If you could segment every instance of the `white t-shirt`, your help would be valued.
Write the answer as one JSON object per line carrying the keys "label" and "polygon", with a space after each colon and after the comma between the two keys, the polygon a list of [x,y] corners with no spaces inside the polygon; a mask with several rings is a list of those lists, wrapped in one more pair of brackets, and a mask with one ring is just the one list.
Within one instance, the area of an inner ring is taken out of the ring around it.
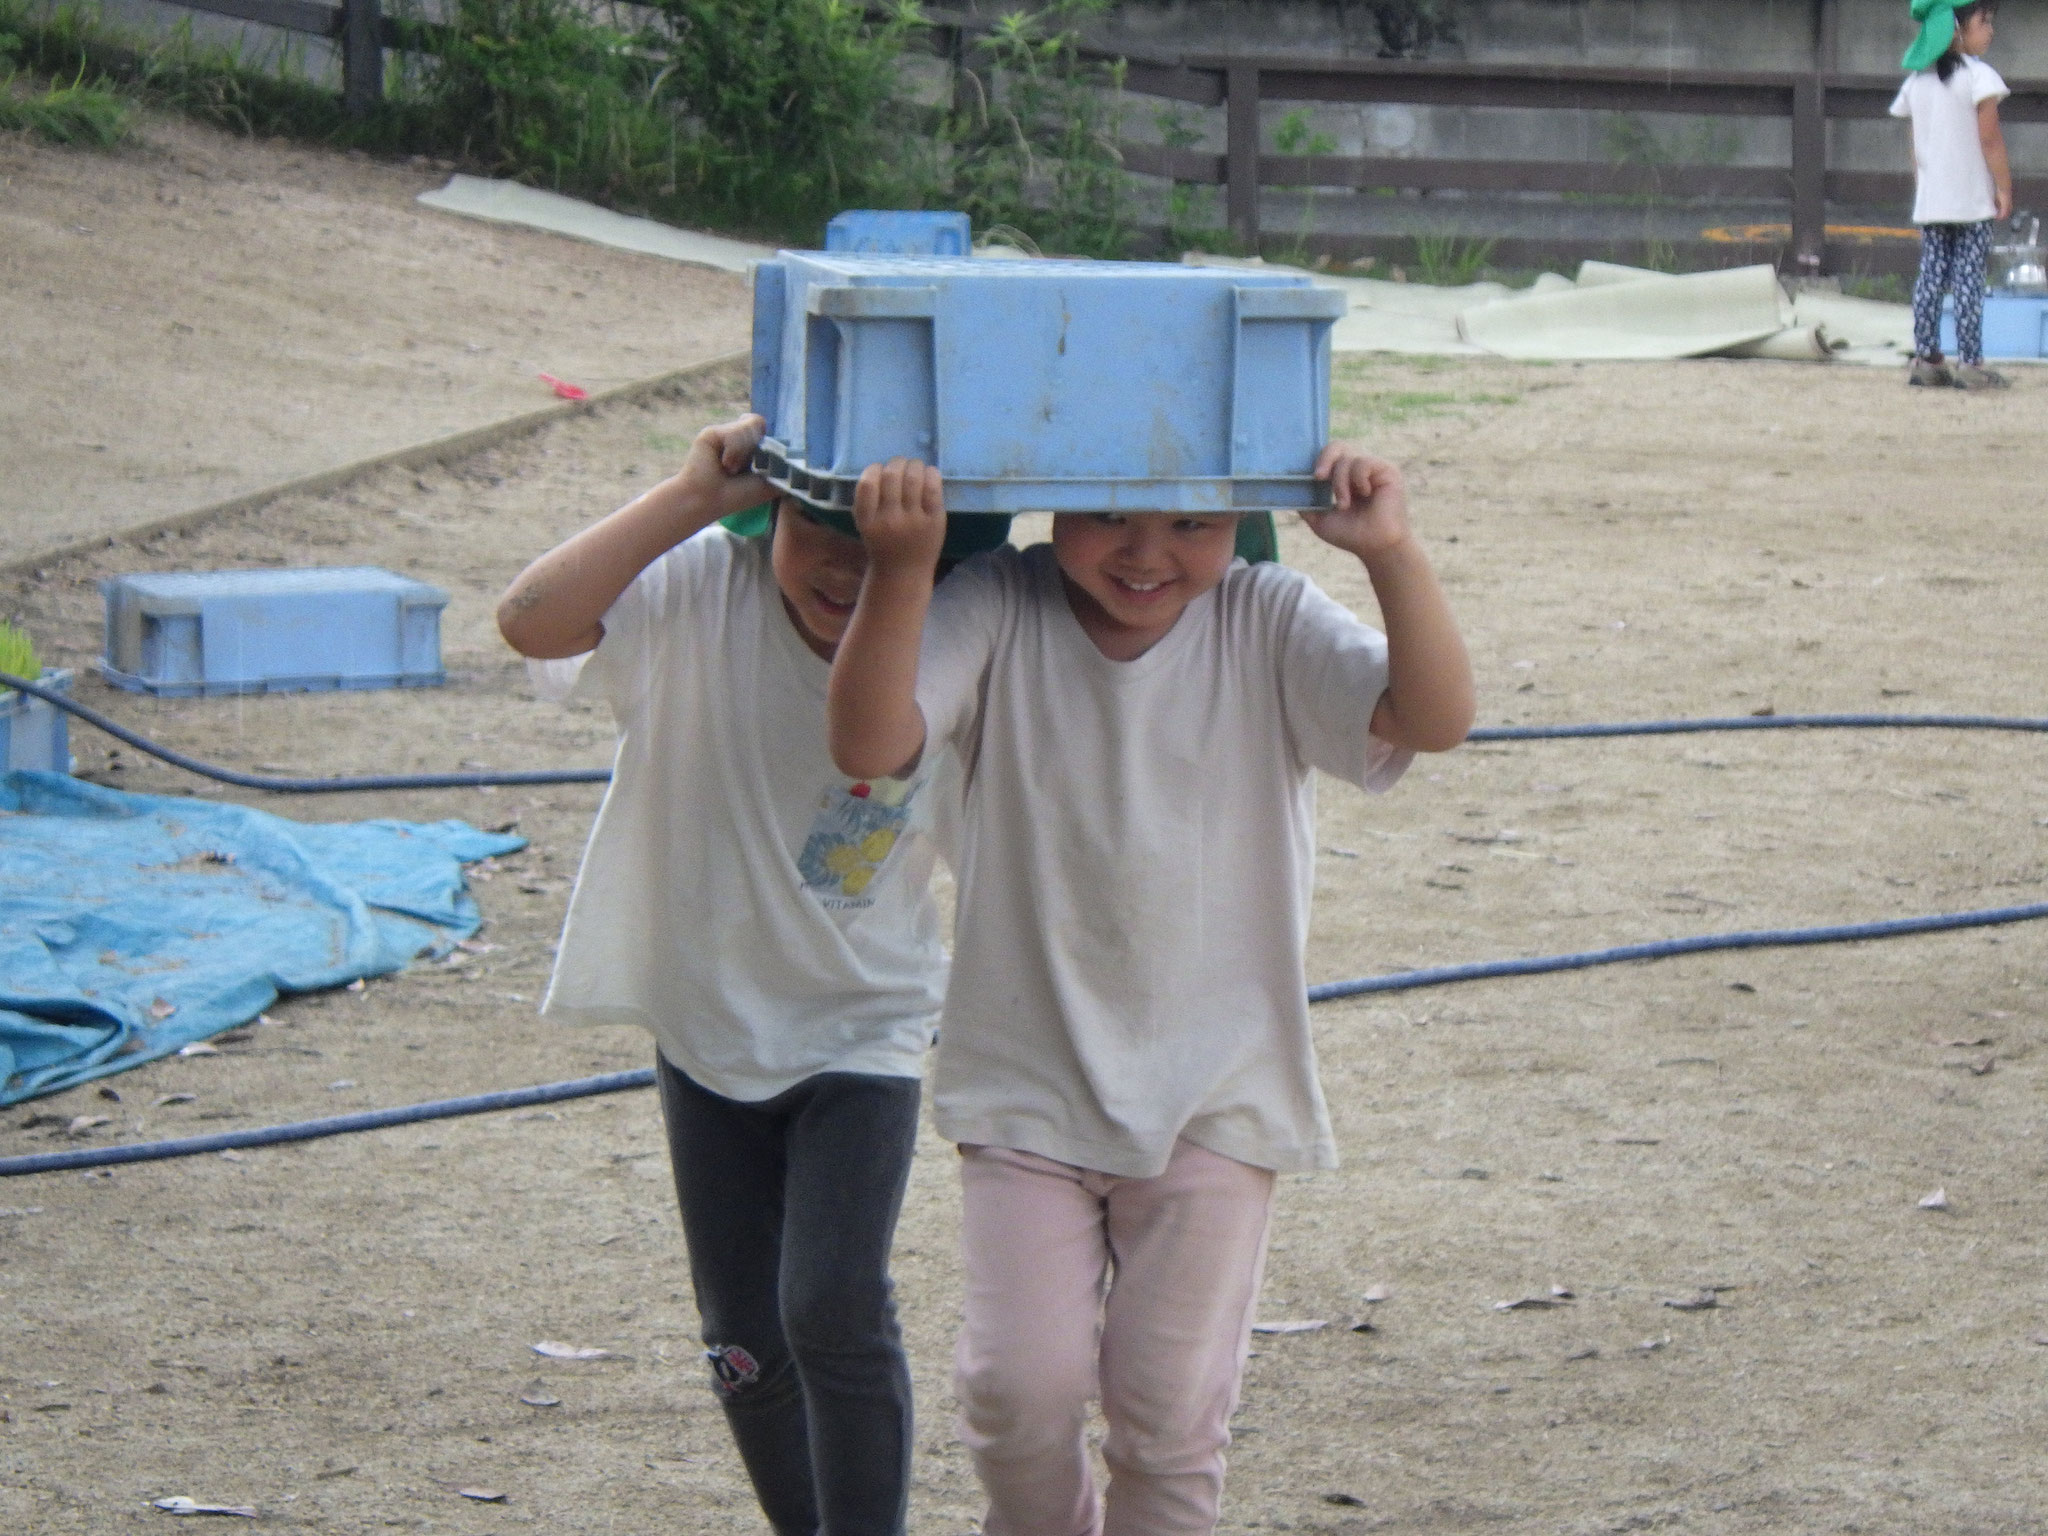
{"label": "white t-shirt", "polygon": [[696,1081],[727,1098],[757,1102],[823,1070],[918,1076],[944,994],[945,958],[928,883],[935,853],[955,831],[958,767],[942,754],[909,781],[853,781],[833,767],[826,744],[825,703],[829,666],[805,646],[779,601],[766,538],[739,539],[713,527],[653,561],[605,614],[602,643],[584,657],[528,665],[543,695],[602,694],[622,729],[613,776],[578,875],[543,1016],[571,1022],[636,1023],[653,1031],[666,1058]]}
{"label": "white t-shirt", "polygon": [[1979,137],[1978,108],[1986,100],[2003,100],[2010,92],[1997,71],[1977,58],[1966,54],[1946,83],[1933,68],[1908,75],[1890,108],[1891,116],[1911,119],[1916,173],[1916,196],[1913,219],[1918,225],[1984,222],[1996,217],[1996,189]]}
{"label": "white t-shirt", "polygon": [[954,959],[933,1080],[938,1129],[955,1142],[1010,1147],[1107,1173],[1148,1178],[1162,1172],[1177,1137],[1249,1164],[1286,1171],[1336,1164],[1309,1032],[1303,963],[1314,871],[1314,768],[1377,791],[1397,780],[1410,756],[1370,737],[1369,720],[1387,679],[1385,640],[1299,574],[1274,564],[1236,565],[1145,655],[1124,663],[1104,658],[1074,618],[1049,546],[1000,549],[962,565],[934,597],[917,692],[933,747],[955,746],[967,772]]}

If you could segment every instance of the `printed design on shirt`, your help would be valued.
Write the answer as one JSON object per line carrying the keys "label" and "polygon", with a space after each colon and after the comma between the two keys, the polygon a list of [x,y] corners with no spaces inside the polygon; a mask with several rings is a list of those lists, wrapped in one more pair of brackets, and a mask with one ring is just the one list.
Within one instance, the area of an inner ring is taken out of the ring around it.
{"label": "printed design on shirt", "polygon": [[797,863],[804,886],[828,908],[864,908],[874,904],[869,888],[907,832],[913,803],[921,781],[881,778],[835,785],[824,790]]}
{"label": "printed design on shirt", "polygon": [[749,1351],[738,1345],[709,1345],[704,1352],[714,1375],[714,1389],[721,1397],[734,1395],[758,1379],[760,1372],[759,1364]]}

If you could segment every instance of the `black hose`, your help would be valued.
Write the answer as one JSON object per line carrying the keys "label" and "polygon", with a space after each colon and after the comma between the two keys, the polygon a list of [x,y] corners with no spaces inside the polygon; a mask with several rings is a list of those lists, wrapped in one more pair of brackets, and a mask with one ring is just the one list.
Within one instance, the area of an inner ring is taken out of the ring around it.
{"label": "black hose", "polygon": [[103,714],[56,691],[0,671],[0,687],[12,688],[55,706],[139,750],[192,773],[238,787],[284,793],[319,793],[604,782],[611,778],[610,769],[585,769],[469,772],[305,778],[251,774],[203,762],[162,745],[127,728]]}
{"label": "black hose", "polygon": [[[1492,978],[1535,975],[1703,952],[1860,941],[2048,918],[2048,903],[1809,929],[1760,930],[1654,941],[1565,955],[1451,965],[1314,985],[1306,993],[1311,1004],[1370,994],[1383,994]],[[0,1158],[0,1177],[168,1159],[239,1148],[277,1144],[651,1086],[654,1072],[644,1069],[545,1085],[257,1129],[166,1141]]]}
{"label": "black hose", "polygon": [[267,1127],[155,1142],[0,1158],[0,1177],[167,1159],[320,1138],[439,1119],[505,1110],[654,1085],[654,1071],[645,1068],[555,1083]]}
{"label": "black hose", "polygon": [[1786,729],[1907,728],[2048,732],[2048,719],[1960,715],[1815,714],[1750,716],[1596,724],[1475,727],[1467,739],[1476,742],[1591,738]]}
{"label": "black hose", "polygon": [[[61,693],[0,671],[0,687],[14,688],[51,704],[142,751],[189,772],[235,786],[281,793],[322,793],[606,782],[612,777],[609,768],[304,778],[251,774],[209,764],[160,745]],[[2048,719],[1961,715],[1822,714],[1789,716],[1753,716],[1579,725],[1478,727],[1468,735],[1472,742],[1565,739],[1785,729],[1832,729],[1865,728],[1993,730],[2048,733]]]}
{"label": "black hose", "polygon": [[[1444,966],[1314,985],[1306,993],[1310,1004],[1499,977],[1536,975],[1702,952],[1849,942],[2028,921],[2048,917],[2048,903],[1826,927],[1762,930],[1662,940],[1561,955]],[[310,1139],[651,1086],[655,1074],[643,1069],[526,1088],[263,1128],[167,1141],[0,1158],[0,1177],[157,1160]],[[61,694],[0,671],[0,684],[46,700],[146,752],[193,772],[244,787],[290,792],[456,787],[599,781],[610,777],[608,769],[313,779],[267,778],[214,767],[165,749]],[[1842,715],[1754,716],[1612,724],[1482,727],[1470,732],[1470,741],[1543,740],[1792,728],[1930,728],[2048,732],[2048,720],[1983,716]]]}
{"label": "black hose", "polygon": [[1408,990],[1471,980],[1532,975],[1715,951],[1850,942],[2028,921],[2048,917],[2048,903],[1805,929],[1758,930],[1652,941],[1592,951],[1533,958],[1450,965],[1316,985],[1308,989],[1308,1001],[1316,1003],[1354,996]]}

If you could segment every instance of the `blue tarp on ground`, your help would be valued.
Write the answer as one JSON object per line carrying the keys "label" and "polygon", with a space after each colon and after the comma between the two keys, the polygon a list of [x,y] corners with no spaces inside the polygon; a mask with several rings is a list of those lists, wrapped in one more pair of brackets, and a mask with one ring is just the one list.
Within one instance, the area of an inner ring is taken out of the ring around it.
{"label": "blue tarp on ground", "polygon": [[237,805],[128,794],[50,773],[16,772],[0,776],[0,1106],[129,1068],[253,1018],[282,993],[321,989],[399,970],[420,953],[441,953],[479,927],[478,909],[467,893],[461,864],[524,847],[521,837],[482,832],[461,821],[304,824]]}

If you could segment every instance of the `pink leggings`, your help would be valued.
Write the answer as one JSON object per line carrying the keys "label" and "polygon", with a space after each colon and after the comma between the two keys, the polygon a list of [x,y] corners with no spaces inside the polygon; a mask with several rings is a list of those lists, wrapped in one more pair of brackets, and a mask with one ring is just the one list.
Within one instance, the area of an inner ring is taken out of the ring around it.
{"label": "pink leggings", "polygon": [[[1229,1417],[1235,1405],[1263,1268],[1274,1175],[1182,1141],[1157,1178],[1126,1178],[1090,1171],[1017,1150],[962,1147],[965,1305],[955,1365],[962,1434],[990,1500],[985,1536],[1207,1536],[1218,1519]],[[1111,1475],[1106,1500],[1099,1504],[1084,1437],[1088,1400],[1099,1393],[1108,1427],[1102,1450]]]}

